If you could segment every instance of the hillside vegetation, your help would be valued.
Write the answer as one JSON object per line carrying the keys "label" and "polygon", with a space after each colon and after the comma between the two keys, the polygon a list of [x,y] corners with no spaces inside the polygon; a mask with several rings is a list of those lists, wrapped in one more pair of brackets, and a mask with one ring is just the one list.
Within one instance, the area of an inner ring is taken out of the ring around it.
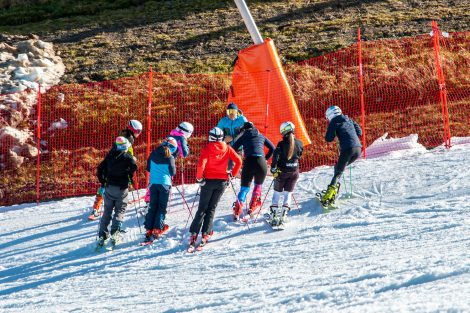
{"label": "hillside vegetation", "polygon": [[[0,39],[7,42],[32,33],[37,34],[44,40],[52,41],[64,60],[67,70],[62,82],[69,83],[108,80],[144,72],[151,66],[159,73],[188,73],[229,72],[238,51],[249,46],[252,42],[233,1],[198,0],[186,1],[182,0],[168,1],[123,0],[113,1],[106,0],[82,1],[53,0],[0,1],[0,33],[4,34]],[[267,1],[247,1],[263,36],[273,38],[284,62],[289,63],[307,59],[348,46],[356,41],[356,29],[360,26],[365,40],[411,36],[430,32],[431,20],[437,20],[442,30],[450,32],[470,30],[470,3],[465,0],[458,1],[442,0],[419,1],[415,0],[317,1],[313,0]]]}

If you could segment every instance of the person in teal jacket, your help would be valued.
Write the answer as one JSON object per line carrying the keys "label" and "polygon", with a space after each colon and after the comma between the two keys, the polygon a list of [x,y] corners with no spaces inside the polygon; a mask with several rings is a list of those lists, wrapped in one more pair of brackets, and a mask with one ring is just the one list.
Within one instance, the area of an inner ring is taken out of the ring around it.
{"label": "person in teal jacket", "polygon": [[224,141],[232,146],[236,140],[242,129],[244,124],[247,120],[240,109],[239,110],[235,103],[231,102],[227,107],[226,111],[227,115],[218,122],[217,127],[223,130],[224,134]]}

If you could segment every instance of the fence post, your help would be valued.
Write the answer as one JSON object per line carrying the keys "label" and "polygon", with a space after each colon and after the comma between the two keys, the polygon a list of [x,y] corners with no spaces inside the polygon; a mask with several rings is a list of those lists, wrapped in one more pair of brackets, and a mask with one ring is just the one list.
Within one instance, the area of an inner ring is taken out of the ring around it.
{"label": "fence post", "polygon": [[41,148],[40,150],[41,140],[41,86],[39,83],[38,87],[37,100],[37,125],[36,129],[37,133],[37,147],[38,151],[37,156],[36,182],[36,204],[39,205],[40,195],[40,184],[39,186],[40,180],[40,154]]}
{"label": "fence post", "polygon": [[359,70],[360,92],[361,115],[362,136],[363,154],[364,159],[366,159],[366,141],[365,118],[365,107],[364,92],[363,75],[362,52],[361,38],[360,27],[358,27],[357,37],[358,43],[358,60]]}
{"label": "fence post", "polygon": [[[150,154],[151,142],[151,128],[152,106],[152,90],[153,74],[152,67],[150,67],[149,70],[149,76],[148,93],[148,97],[147,128],[147,139],[146,156],[146,160],[147,160]],[[149,172],[146,171],[146,186],[148,186],[149,182]]]}
{"label": "fence post", "polygon": [[444,143],[446,148],[451,148],[451,141],[450,126],[448,109],[447,102],[447,92],[445,82],[444,73],[443,73],[441,56],[439,42],[439,38],[440,32],[436,21],[432,21],[432,32],[434,48],[434,54],[435,58],[437,75],[438,79],[440,100],[442,108],[442,114],[444,130]]}

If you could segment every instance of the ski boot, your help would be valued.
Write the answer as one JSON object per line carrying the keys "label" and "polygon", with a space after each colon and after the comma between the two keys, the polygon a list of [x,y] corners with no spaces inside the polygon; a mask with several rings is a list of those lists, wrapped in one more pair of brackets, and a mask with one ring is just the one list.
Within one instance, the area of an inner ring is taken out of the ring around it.
{"label": "ski boot", "polygon": [[152,237],[153,229],[148,229],[146,232],[145,236],[145,240],[148,241],[150,241],[151,237]]}
{"label": "ski boot", "polygon": [[243,210],[243,203],[239,200],[237,199],[233,204],[232,208],[234,217],[234,221],[238,221]]}
{"label": "ski boot", "polygon": [[260,209],[261,205],[261,197],[253,197],[250,202],[250,207],[247,213],[248,215],[252,215],[253,214]]}
{"label": "ski boot", "polygon": [[202,235],[202,239],[200,245],[200,246],[204,246],[210,239],[213,235],[214,232],[212,230],[210,233],[206,233]]}
{"label": "ski boot", "polygon": [[111,242],[112,246],[114,246],[118,245],[121,241],[121,231],[119,228],[115,230],[112,230],[111,235]]}
{"label": "ski boot", "polygon": [[286,204],[284,204],[280,213],[280,224],[278,225],[284,224],[288,222],[288,220],[287,216],[290,211],[290,207]]}
{"label": "ski boot", "polygon": [[278,211],[279,210],[278,205],[271,205],[270,208],[270,213],[268,219],[268,221],[271,226],[275,226],[278,225],[279,222]]}
{"label": "ski boot", "polygon": [[198,234],[194,233],[190,233],[189,244],[189,246],[187,250],[188,253],[192,253],[196,251],[197,240]]}
{"label": "ski boot", "polygon": [[100,236],[98,239],[97,244],[95,250],[95,251],[99,252],[106,244],[108,239],[107,236]]}
{"label": "ski boot", "polygon": [[89,220],[95,220],[99,218],[102,215],[101,206],[103,202],[103,196],[97,192],[93,206],[92,211],[88,217]]}
{"label": "ski boot", "polygon": [[319,194],[317,194],[323,207],[327,207],[333,204],[335,200],[337,193],[338,192],[340,187],[340,183],[336,183],[338,184],[336,186],[332,185],[328,185],[328,189],[323,191]]}

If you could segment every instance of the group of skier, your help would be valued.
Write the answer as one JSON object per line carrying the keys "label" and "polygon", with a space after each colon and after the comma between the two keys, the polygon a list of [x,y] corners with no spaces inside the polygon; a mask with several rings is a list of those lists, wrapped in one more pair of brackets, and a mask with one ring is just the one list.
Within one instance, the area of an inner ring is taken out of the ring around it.
{"label": "group of skier", "polygon": [[[245,223],[260,210],[262,187],[267,175],[268,167],[267,161],[273,156],[270,171],[274,178],[274,191],[268,221],[273,227],[283,225],[290,210],[293,190],[299,177],[299,163],[303,150],[303,143],[295,137],[295,125],[288,120],[280,125],[281,139],[275,148],[272,142],[258,131],[253,123],[248,121],[236,104],[230,103],[226,110],[226,114],[208,134],[208,143],[202,148],[197,165],[196,180],[200,186],[200,197],[197,211],[189,229],[190,237],[189,250],[195,250],[203,247],[213,234],[212,226],[218,202],[234,176],[238,176],[241,168],[241,186],[232,208],[234,220],[238,220],[243,216]],[[90,219],[100,215],[101,199],[104,198],[104,210],[100,223],[98,247],[103,246],[109,237],[113,245],[118,242],[127,202],[128,186],[138,189],[134,174],[137,168],[135,156],[133,156],[132,145],[142,131],[142,124],[136,120],[131,120],[127,128],[121,132],[111,150],[98,167],[97,175],[101,185],[98,191]],[[188,140],[194,129],[193,125],[187,122],[182,122],[170,134],[150,155],[147,161],[147,171],[151,174],[146,199],[149,203],[144,225],[146,230],[144,244],[150,244],[169,229],[165,221],[172,183],[172,178],[176,172],[176,159],[188,157],[189,151]],[[338,181],[346,166],[358,158],[361,151],[360,137],[362,132],[358,124],[342,113],[338,106],[328,108],[325,115],[329,122],[325,139],[328,143],[339,137],[340,155],[336,164],[333,178],[327,189],[320,196],[321,203],[325,206],[333,203],[340,185]],[[254,178],[254,185],[250,202],[246,205],[248,192]],[[113,210],[115,211],[109,233],[108,228]],[[201,232],[201,239],[198,244],[198,237]]]}

